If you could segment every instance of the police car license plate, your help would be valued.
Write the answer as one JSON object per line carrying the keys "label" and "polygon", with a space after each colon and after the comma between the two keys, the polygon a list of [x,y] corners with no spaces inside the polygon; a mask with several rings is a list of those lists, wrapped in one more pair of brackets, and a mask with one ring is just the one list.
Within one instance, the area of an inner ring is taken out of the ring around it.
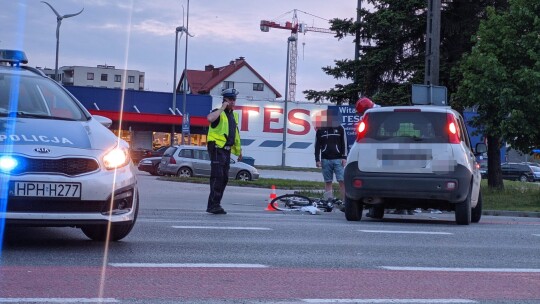
{"label": "police car license plate", "polygon": [[69,183],[47,182],[12,182],[10,185],[9,194],[10,196],[19,197],[38,197],[61,198],[81,198],[81,183]]}

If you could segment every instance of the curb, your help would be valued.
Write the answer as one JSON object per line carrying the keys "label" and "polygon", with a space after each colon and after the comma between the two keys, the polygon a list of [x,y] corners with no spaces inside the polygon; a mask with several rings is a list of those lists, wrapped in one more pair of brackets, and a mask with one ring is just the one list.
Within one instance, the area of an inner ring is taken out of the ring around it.
{"label": "curb", "polygon": [[523,217],[540,218],[540,212],[535,212],[519,211],[515,211],[495,210],[484,210],[482,213],[483,215],[498,216]]}

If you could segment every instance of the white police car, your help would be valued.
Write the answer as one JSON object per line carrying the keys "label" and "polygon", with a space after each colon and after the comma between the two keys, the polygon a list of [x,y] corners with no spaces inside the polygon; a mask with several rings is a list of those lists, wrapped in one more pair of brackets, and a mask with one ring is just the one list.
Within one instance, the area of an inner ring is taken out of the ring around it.
{"label": "white police car", "polygon": [[406,106],[373,108],[366,111],[358,126],[356,141],[350,150],[345,171],[345,183],[346,193],[345,210],[346,220],[357,221],[361,219],[364,206],[370,209],[370,218],[382,219],[386,209],[401,209],[430,208],[455,212],[456,224],[466,225],[480,220],[482,209],[482,200],[480,190],[481,173],[475,155],[487,151],[484,143],[476,144],[476,149],[472,148],[465,124],[461,115],[449,107],[426,105],[428,106]]}
{"label": "white police car", "polygon": [[138,191],[134,168],[128,152],[128,144],[114,135],[108,128],[112,121],[105,117],[93,116],[63,87],[37,70],[23,65],[27,60],[24,52],[0,49],[0,220],[10,224],[41,226],[69,226],[81,228],[84,234],[94,240],[120,240],[129,234],[135,223],[138,211]]}

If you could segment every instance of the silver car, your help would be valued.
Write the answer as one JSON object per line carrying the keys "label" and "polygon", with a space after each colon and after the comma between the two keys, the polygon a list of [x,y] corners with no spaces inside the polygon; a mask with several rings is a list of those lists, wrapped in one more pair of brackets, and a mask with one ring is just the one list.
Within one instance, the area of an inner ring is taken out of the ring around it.
{"label": "silver car", "polygon": [[[180,146],[182,145],[169,147],[163,154],[159,167],[160,173],[167,175],[175,175],[180,177],[203,176],[210,176],[211,166],[210,158],[206,147],[198,146]],[[229,178],[237,179],[246,181],[251,180],[255,180],[259,178],[259,173],[256,168],[248,164],[231,159],[229,174]]]}
{"label": "silver car", "polygon": [[25,54],[19,51],[0,50],[0,223],[39,226],[61,226],[81,228],[84,234],[94,240],[120,240],[129,234],[136,221],[139,197],[134,166],[129,156],[127,143],[117,137],[107,128],[111,123],[111,119],[91,115],[71,94],[55,81],[35,69],[22,65],[27,62]]}

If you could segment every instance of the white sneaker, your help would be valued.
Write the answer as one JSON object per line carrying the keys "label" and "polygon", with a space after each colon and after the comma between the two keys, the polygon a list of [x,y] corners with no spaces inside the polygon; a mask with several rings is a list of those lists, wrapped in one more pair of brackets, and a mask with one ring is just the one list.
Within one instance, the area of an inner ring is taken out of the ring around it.
{"label": "white sneaker", "polygon": [[413,212],[416,213],[422,213],[422,209],[420,208],[416,208],[416,210],[415,208]]}
{"label": "white sneaker", "polygon": [[441,213],[443,212],[438,209],[432,209],[431,212],[433,214],[443,214]]}

